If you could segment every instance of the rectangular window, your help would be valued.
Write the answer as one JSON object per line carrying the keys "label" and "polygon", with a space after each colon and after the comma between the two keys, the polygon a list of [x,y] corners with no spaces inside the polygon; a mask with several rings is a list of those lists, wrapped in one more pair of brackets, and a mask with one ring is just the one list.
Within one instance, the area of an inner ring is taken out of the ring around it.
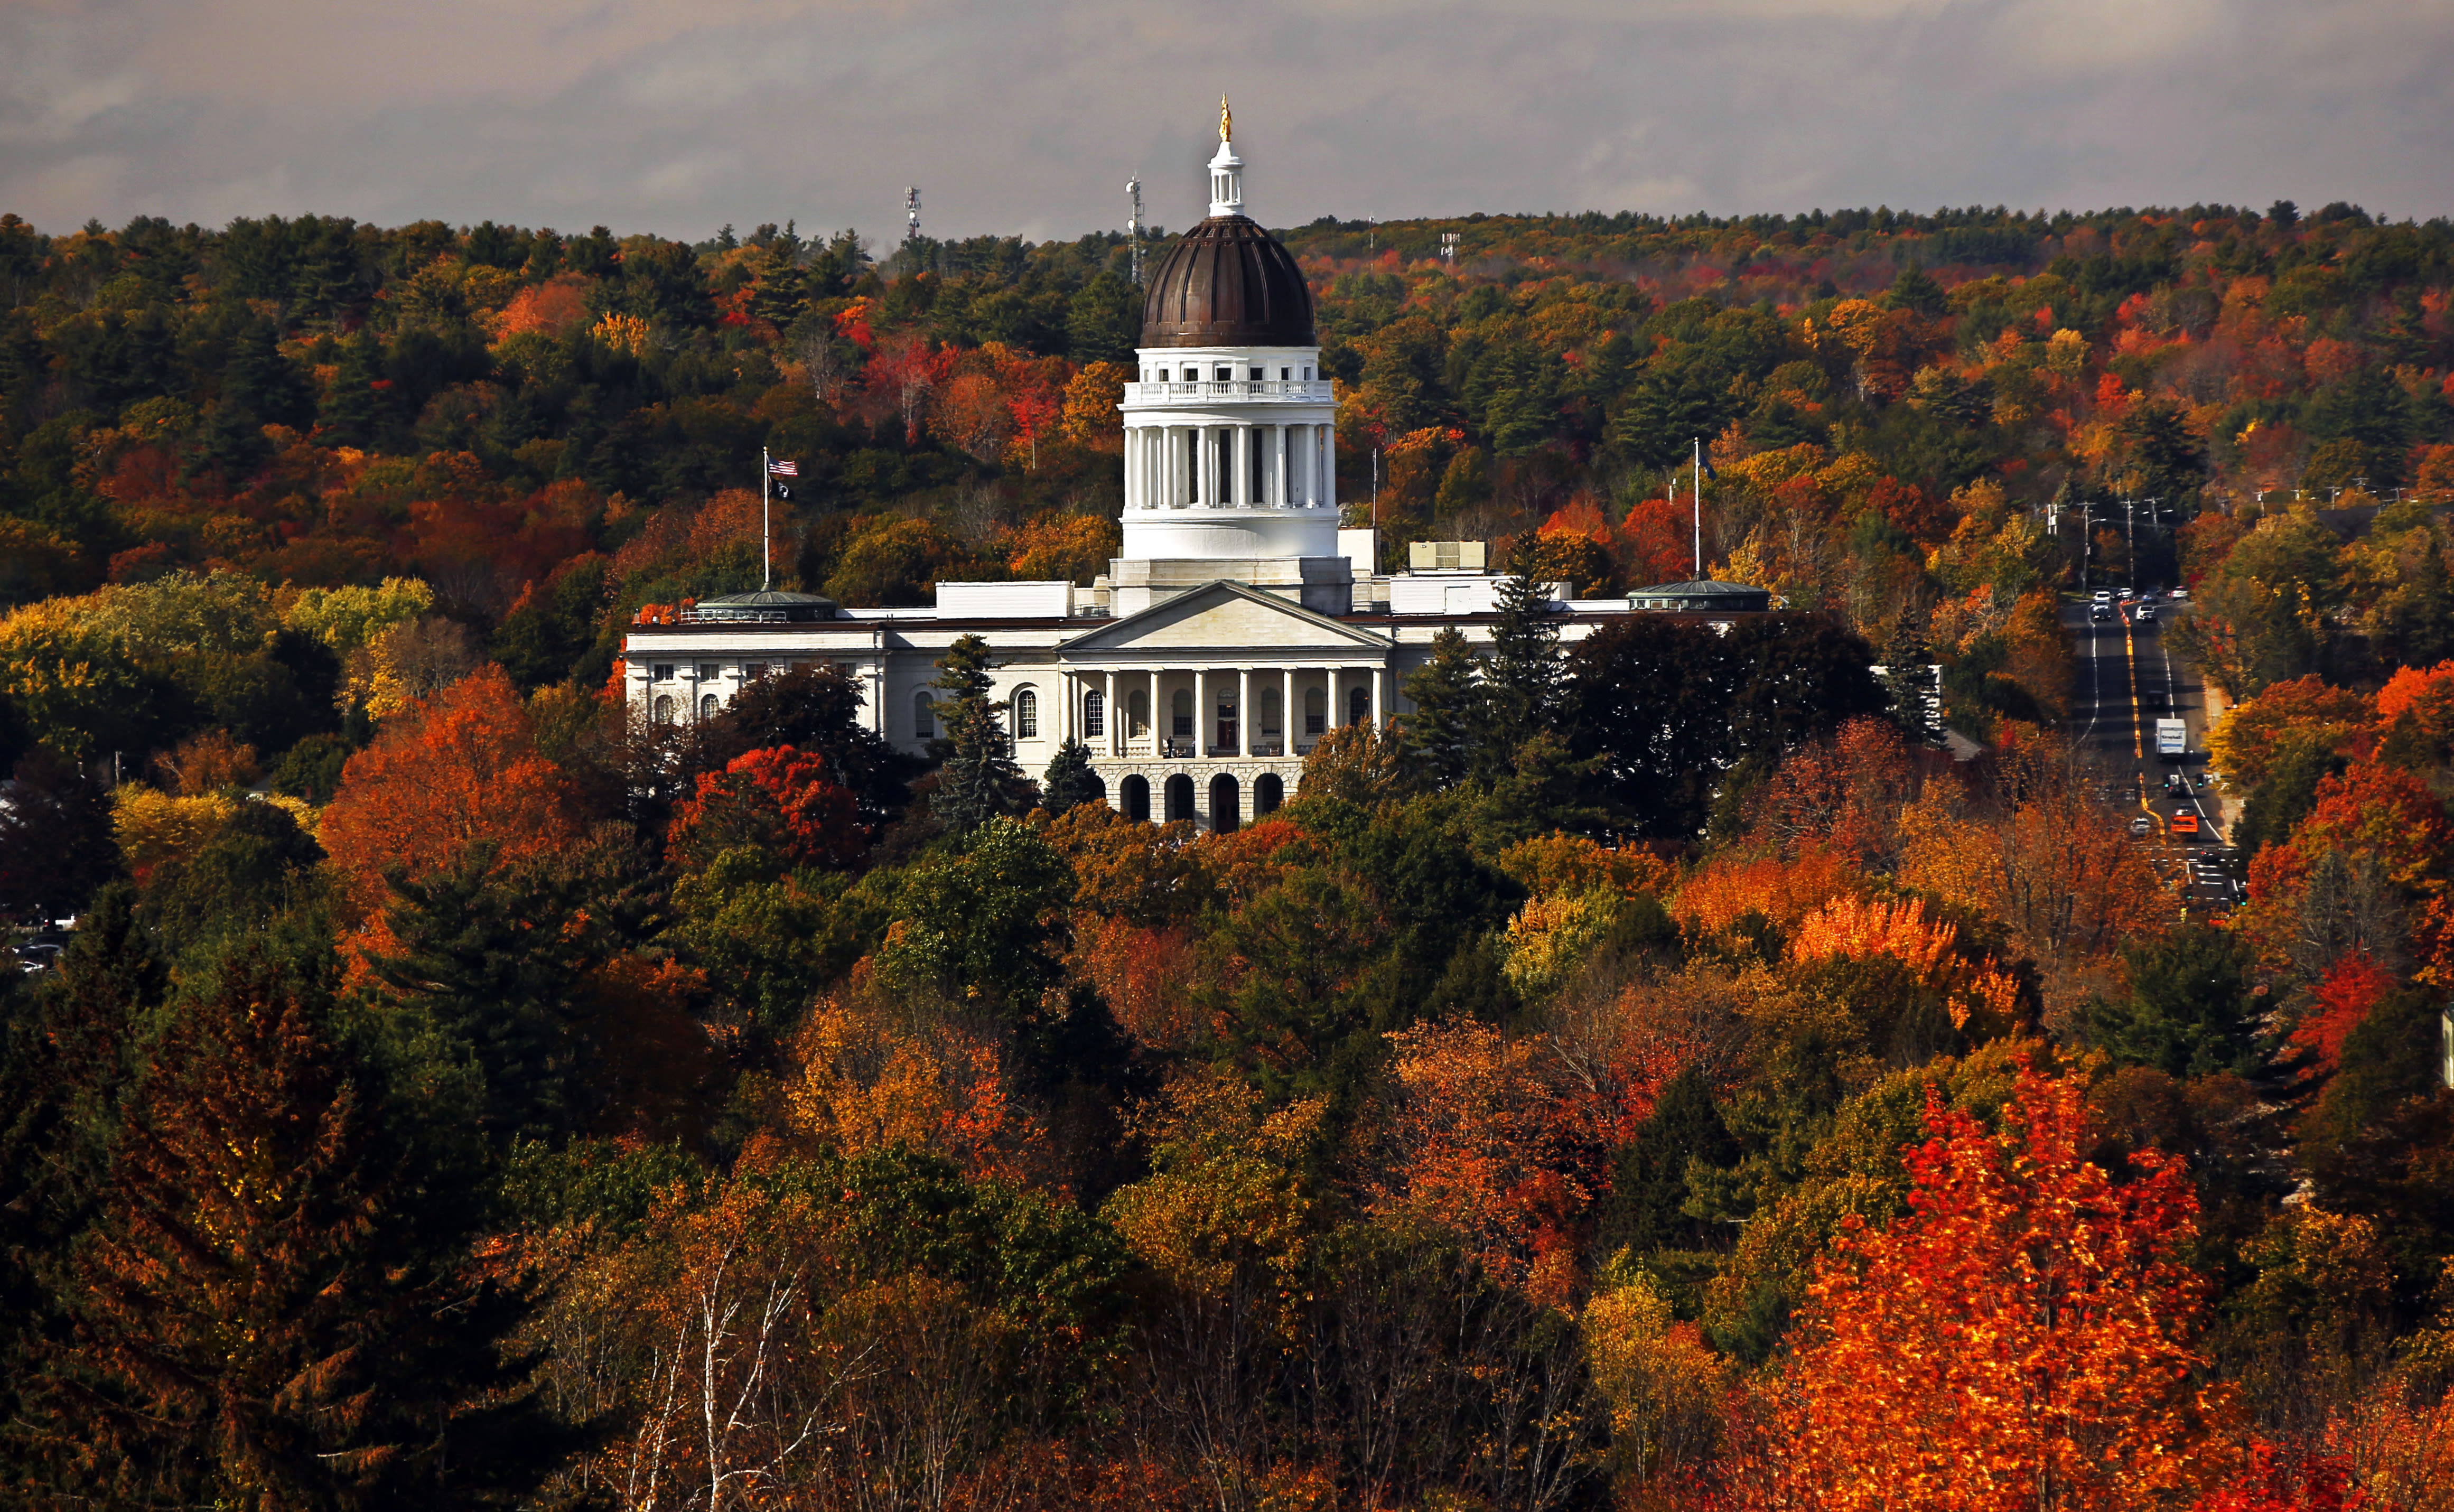
{"label": "rectangular window", "polygon": [[758,662],[745,663],[743,671],[744,680],[754,680],[764,677],[768,671],[767,664]]}
{"label": "rectangular window", "polygon": [[1279,376],[1280,381],[1286,381],[1290,379],[1292,374],[1292,370],[1287,367],[1281,367]]}
{"label": "rectangular window", "polygon": [[699,664],[697,671],[697,677],[703,681],[710,681],[718,679],[722,674],[720,664]]}
{"label": "rectangular window", "polygon": [[1264,381],[1265,369],[1258,367],[1250,368],[1250,381]]}
{"label": "rectangular window", "polygon": [[653,664],[652,671],[653,680],[659,682],[674,680],[675,672],[674,664]]}
{"label": "rectangular window", "polygon": [[1093,692],[1086,695],[1083,705],[1083,732],[1086,737],[1097,738],[1105,736],[1104,725],[1105,701],[1102,693]]}
{"label": "rectangular window", "polygon": [[1230,381],[1232,377],[1232,369],[1224,366],[1215,369],[1216,380],[1221,382]]}

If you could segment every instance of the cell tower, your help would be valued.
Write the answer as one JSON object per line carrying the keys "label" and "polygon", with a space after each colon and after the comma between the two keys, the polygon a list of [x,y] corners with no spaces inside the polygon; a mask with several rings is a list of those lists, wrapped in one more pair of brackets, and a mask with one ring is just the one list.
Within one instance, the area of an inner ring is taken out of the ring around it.
{"label": "cell tower", "polygon": [[915,186],[907,187],[905,205],[907,215],[907,242],[915,241],[920,233],[920,191]]}
{"label": "cell tower", "polygon": [[1133,284],[1139,285],[1143,277],[1142,215],[1141,185],[1136,175],[1129,179],[1126,189],[1130,200],[1129,232],[1131,276]]}
{"label": "cell tower", "polygon": [[1455,264],[1462,233],[1453,232],[1442,232],[1439,237],[1442,259],[1453,268]]}

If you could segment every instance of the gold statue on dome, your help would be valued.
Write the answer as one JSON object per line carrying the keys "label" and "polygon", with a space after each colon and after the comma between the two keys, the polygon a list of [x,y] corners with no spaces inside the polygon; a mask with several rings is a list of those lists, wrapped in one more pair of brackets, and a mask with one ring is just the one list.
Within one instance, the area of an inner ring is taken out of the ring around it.
{"label": "gold statue on dome", "polygon": [[1226,95],[1222,93],[1219,131],[1219,138],[1222,143],[1230,141],[1232,136],[1232,114]]}

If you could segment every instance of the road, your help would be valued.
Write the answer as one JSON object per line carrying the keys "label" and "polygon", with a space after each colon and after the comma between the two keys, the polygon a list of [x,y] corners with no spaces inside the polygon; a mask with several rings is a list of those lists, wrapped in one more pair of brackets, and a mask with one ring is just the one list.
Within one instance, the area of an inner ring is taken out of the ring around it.
{"label": "road", "polygon": [[[2143,813],[2172,840],[2165,861],[2181,881],[2190,917],[2222,917],[2241,899],[2238,857],[2224,829],[2220,807],[2204,790],[2204,694],[2192,668],[2174,660],[2162,640],[2161,619],[2180,607],[2159,600],[2156,619],[2141,620],[2139,603],[2117,600],[2111,619],[2096,622],[2085,601],[2065,603],[2062,619],[2073,635],[2079,657],[2073,724],[2082,747],[2096,757],[2107,800],[2134,814]],[[2187,755],[2178,762],[2158,759],[2153,727],[2159,718],[2181,717],[2188,728]],[[2198,835],[2169,834],[2175,815],[2193,815],[2200,825]],[[2175,791],[2166,785],[2177,775],[2187,786]]]}

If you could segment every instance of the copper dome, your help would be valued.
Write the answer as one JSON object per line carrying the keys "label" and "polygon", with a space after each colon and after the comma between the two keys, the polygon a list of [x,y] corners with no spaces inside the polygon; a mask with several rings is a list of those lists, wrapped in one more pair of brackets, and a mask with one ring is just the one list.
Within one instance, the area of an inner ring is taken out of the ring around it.
{"label": "copper dome", "polygon": [[1183,235],[1149,277],[1139,346],[1146,348],[1225,346],[1309,347],[1315,344],[1313,303],[1305,280],[1293,256],[1259,225],[1243,215],[1213,215]]}

